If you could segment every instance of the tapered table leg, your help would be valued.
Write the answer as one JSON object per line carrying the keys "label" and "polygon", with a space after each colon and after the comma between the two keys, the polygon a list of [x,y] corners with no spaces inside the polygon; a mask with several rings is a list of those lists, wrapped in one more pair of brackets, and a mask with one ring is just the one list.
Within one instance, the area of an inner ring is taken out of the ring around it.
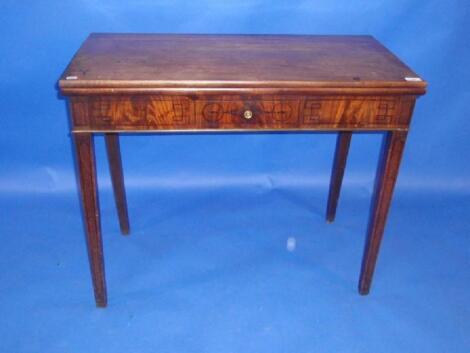
{"label": "tapered table leg", "polygon": [[403,131],[390,131],[385,134],[383,141],[376,177],[374,192],[371,206],[370,217],[368,226],[359,284],[359,290],[360,294],[365,295],[369,293],[372,279],[385,226],[395,184],[398,174],[400,164],[406,140],[407,132]]}
{"label": "tapered table leg", "polygon": [[350,143],[352,135],[352,132],[348,131],[343,132],[338,133],[333,167],[331,176],[329,193],[327,207],[327,213],[326,218],[328,222],[333,222],[335,218],[338,200],[339,198],[345,168],[347,160]]}
{"label": "tapered table leg", "polygon": [[120,226],[121,233],[125,235],[129,234],[129,223],[125,188],[123,178],[122,164],[120,152],[119,138],[118,134],[112,133],[107,133],[105,136],[106,146],[113,189]]}
{"label": "tapered table leg", "polygon": [[74,135],[76,156],[78,173],[84,218],[87,241],[89,259],[94,290],[95,299],[97,307],[105,307],[107,304],[107,299],[103,253],[103,249],[101,235],[99,211],[99,203],[97,191],[96,172],[94,149],[93,140],[93,135],[89,133],[76,133]]}

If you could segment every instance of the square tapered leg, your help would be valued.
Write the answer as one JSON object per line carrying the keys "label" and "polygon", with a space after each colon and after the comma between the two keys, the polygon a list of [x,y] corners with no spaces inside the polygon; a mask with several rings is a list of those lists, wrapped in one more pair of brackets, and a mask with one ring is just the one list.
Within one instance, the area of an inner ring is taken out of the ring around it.
{"label": "square tapered leg", "polygon": [[74,133],[77,167],[83,211],[88,250],[89,259],[94,291],[95,299],[97,307],[105,307],[107,303],[103,249],[100,226],[99,203],[97,191],[96,173],[95,158],[93,140],[93,135],[89,133]]}
{"label": "square tapered leg", "polygon": [[385,134],[382,146],[376,178],[374,192],[371,206],[370,217],[368,226],[359,284],[359,290],[360,294],[365,295],[369,293],[370,287],[381,243],[395,184],[398,174],[401,160],[406,140],[407,131],[390,131]]}
{"label": "square tapered leg", "polygon": [[119,221],[121,233],[125,235],[129,234],[129,222],[125,189],[123,175],[121,156],[120,152],[119,137],[117,133],[105,133],[106,148],[108,157],[110,171],[114,194]]}
{"label": "square tapered leg", "polygon": [[329,193],[327,207],[327,213],[326,218],[329,223],[333,222],[335,218],[338,201],[342,184],[344,173],[345,168],[347,160],[352,133],[353,132],[348,131],[343,132],[338,133],[332,172],[331,176]]}

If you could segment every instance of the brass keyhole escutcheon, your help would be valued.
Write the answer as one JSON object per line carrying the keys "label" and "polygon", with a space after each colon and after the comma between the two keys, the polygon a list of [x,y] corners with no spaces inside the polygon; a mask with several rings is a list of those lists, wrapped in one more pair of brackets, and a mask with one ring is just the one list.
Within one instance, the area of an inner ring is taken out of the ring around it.
{"label": "brass keyhole escutcheon", "polygon": [[253,112],[250,110],[245,110],[243,114],[244,118],[249,120],[250,119],[253,117]]}

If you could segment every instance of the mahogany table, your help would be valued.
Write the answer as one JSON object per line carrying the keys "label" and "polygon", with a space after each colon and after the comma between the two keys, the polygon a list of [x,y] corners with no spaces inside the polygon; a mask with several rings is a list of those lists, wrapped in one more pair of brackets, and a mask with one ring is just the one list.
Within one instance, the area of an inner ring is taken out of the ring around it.
{"label": "mahogany table", "polygon": [[330,131],[338,134],[329,194],[326,219],[330,222],[334,220],[352,132],[375,131],[384,135],[376,179],[359,283],[359,292],[366,295],[369,291],[397,175],[416,98],[425,93],[427,83],[371,36],[217,35],[107,34],[91,34],[78,51],[59,81],[60,92],[69,98],[72,132],[74,139],[92,278],[97,307],[106,307],[107,299],[97,189],[93,136],[97,133],[104,134],[122,234],[129,234],[129,225],[118,138],[119,133],[209,132]]}

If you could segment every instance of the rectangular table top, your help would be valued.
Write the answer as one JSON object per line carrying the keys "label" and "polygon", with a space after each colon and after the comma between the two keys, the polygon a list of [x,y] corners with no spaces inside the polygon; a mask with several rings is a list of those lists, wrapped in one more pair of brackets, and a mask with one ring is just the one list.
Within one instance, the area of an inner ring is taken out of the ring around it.
{"label": "rectangular table top", "polygon": [[330,89],[359,88],[401,89],[408,94],[421,94],[425,92],[426,82],[371,36],[257,35],[144,34],[108,34],[94,33],[88,37],[72,60],[58,83],[63,94],[89,89],[139,88],[237,88],[276,87],[300,89],[305,88],[326,88]]}

